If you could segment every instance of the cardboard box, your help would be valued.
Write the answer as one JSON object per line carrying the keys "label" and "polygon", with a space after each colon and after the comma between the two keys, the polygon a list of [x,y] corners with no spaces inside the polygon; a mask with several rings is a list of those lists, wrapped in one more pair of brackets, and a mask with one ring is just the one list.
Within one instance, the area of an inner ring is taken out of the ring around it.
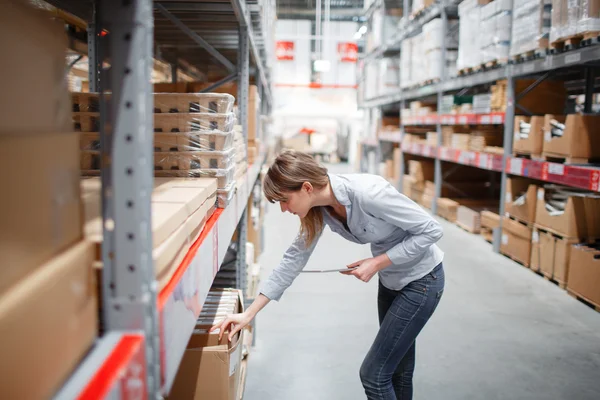
{"label": "cardboard box", "polygon": [[583,245],[574,245],[571,249],[571,256],[569,266],[569,270],[567,286],[567,290],[600,307],[600,251]]}
{"label": "cardboard box", "polygon": [[[162,283],[166,283],[187,252],[215,207],[217,182],[215,178],[155,178],[151,204],[153,244],[153,254],[155,273]],[[96,245],[96,259],[101,261],[102,228],[100,204],[100,183],[99,178],[86,178],[81,180],[82,200],[84,205],[85,225],[85,237]]]}
{"label": "cardboard box", "polygon": [[558,237],[556,237],[555,242],[554,265],[553,278],[561,284],[566,284],[568,280],[569,272],[569,268],[571,256],[571,250],[573,245],[577,243],[577,240]]}
{"label": "cardboard box", "polygon": [[[528,223],[536,222],[537,192],[538,187],[530,180],[522,178],[512,177],[507,179],[506,186],[505,212],[514,217]],[[521,195],[525,193],[525,199],[520,199]]]}
{"label": "cardboard box", "polygon": [[414,181],[414,178],[409,175],[404,175],[402,185],[402,191],[405,196],[412,199],[412,189]]}
{"label": "cardboard box", "polygon": [[497,213],[490,211],[481,211],[481,226],[488,229],[492,230],[499,227],[500,225],[500,217]]}
{"label": "cardboard box", "polygon": [[433,161],[429,161],[409,160],[408,164],[409,170],[409,175],[413,177],[416,182],[433,181],[434,179],[435,166]]}
{"label": "cardboard box", "polygon": [[[586,211],[583,197],[576,196],[572,196],[568,198],[565,208],[564,213],[553,217],[545,208],[545,188],[538,188],[537,202],[535,223],[541,227],[563,237],[583,239],[588,237],[588,229],[586,219]],[[592,232],[597,231],[600,227],[593,227]]]}
{"label": "cardboard box", "polygon": [[82,222],[79,186],[79,139],[77,133],[48,134],[35,135],[0,135],[0,181],[3,185],[0,201],[0,280],[0,295],[17,282],[57,254],[82,238]]}
{"label": "cardboard box", "polygon": [[457,211],[459,206],[458,202],[448,198],[439,198],[437,201],[437,207],[438,205],[437,211],[438,215],[442,217],[451,222],[455,222],[457,218]]}
{"label": "cardboard box", "polygon": [[7,399],[47,399],[52,397],[70,375],[92,344],[97,332],[97,309],[95,280],[92,268],[93,255],[93,246],[86,242],[79,242],[42,265],[24,279],[0,296],[0,347],[0,367],[2,396]]}
{"label": "cardboard box", "polygon": [[[519,104],[531,113],[540,115],[545,113],[554,114],[559,114],[564,112],[564,107],[567,97],[567,92],[563,81],[556,81],[546,80],[538,84],[524,96],[519,100]],[[536,79],[519,79],[515,81],[515,93],[520,93],[529,88],[532,84],[536,83]],[[521,110],[517,108],[518,114]]]}
{"label": "cardboard box", "polygon": [[255,255],[254,256],[256,261],[258,261],[260,257],[261,253],[262,245],[261,241],[262,237],[261,233],[264,216],[264,211],[263,207],[257,208],[254,204],[254,200],[252,196],[249,197],[247,208],[248,212],[247,213],[248,222],[247,225],[247,241],[253,244],[254,246]]}
{"label": "cardboard box", "polygon": [[600,157],[600,116],[594,115],[583,115],[571,114],[566,117],[565,129],[562,137],[556,137],[552,138],[550,131],[550,118],[547,116],[544,129],[544,141],[543,150],[545,154],[568,158],[579,158],[583,161],[594,158]]}
{"label": "cardboard box", "polygon": [[[513,153],[530,154],[536,156],[541,156],[543,150],[544,136],[543,132],[545,116],[534,116],[530,117],[526,116],[515,116],[514,129]],[[520,139],[518,134],[520,130],[520,122],[524,121],[531,124],[529,135],[526,139]]]}
{"label": "cardboard box", "polygon": [[481,223],[480,210],[472,209],[463,205],[458,207],[457,214],[456,224],[462,227],[468,231],[474,233],[479,233],[481,228]]}
{"label": "cardboard box", "polygon": [[[0,122],[0,134],[17,134],[67,132],[73,130],[71,116],[72,109],[68,89],[68,82],[65,78],[67,39],[63,26],[54,20],[46,13],[31,7],[25,1],[7,0],[0,2],[0,44],[0,52],[2,56],[2,72],[0,76],[0,85],[2,92],[0,99],[0,108],[2,115]],[[14,39],[15,32],[19,32],[18,40]]]}
{"label": "cardboard box", "polygon": [[521,263],[526,266],[529,266],[531,255],[531,248],[532,228],[509,218],[503,218],[502,221],[501,253]]}
{"label": "cardboard box", "polygon": [[534,228],[531,241],[532,243],[531,259],[530,268],[533,270],[538,271],[550,278],[552,277],[554,272],[556,243],[555,238],[551,233]]}
{"label": "cardboard box", "polygon": [[188,85],[186,82],[177,82],[175,83],[155,83],[153,86],[154,93],[186,93]]}
{"label": "cardboard box", "polygon": [[[200,319],[186,349],[170,393],[168,399],[185,400],[189,399],[200,400],[210,399],[215,400],[239,400],[240,367],[242,358],[243,342],[243,330],[235,335],[230,344],[225,334],[223,340],[219,341],[218,332],[208,333],[214,319],[209,317],[204,321]],[[238,298],[236,312],[243,312],[243,300],[241,294],[238,290]]]}

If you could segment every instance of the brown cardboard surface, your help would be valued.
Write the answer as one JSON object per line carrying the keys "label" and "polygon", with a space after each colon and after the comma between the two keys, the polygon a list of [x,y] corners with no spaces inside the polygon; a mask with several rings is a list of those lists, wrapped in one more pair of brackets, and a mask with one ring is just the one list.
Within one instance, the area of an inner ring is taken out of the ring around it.
{"label": "brown cardboard surface", "polygon": [[[535,218],[537,201],[537,187],[533,181],[524,178],[512,177],[507,179],[505,205],[505,212],[514,217],[529,223],[535,222]],[[516,205],[514,203],[522,192],[526,192],[526,199],[524,205]]]}
{"label": "brown cardboard surface", "polygon": [[52,398],[53,394],[59,389],[92,344],[97,330],[97,310],[95,277],[92,269],[93,253],[92,244],[85,242],[80,242],[50,260],[2,295],[0,301],[0,365],[2,396],[7,399],[37,399]]}
{"label": "brown cardboard surface", "polygon": [[[546,276],[551,278],[554,274],[555,261],[556,245],[556,238],[552,234],[542,231],[538,231],[539,241],[539,245],[536,249],[540,251],[536,257],[539,262],[539,266],[538,270]],[[533,261],[533,254],[532,259]]]}
{"label": "brown cardboard surface", "polygon": [[472,209],[468,207],[462,205],[458,207],[457,214],[457,218],[456,222],[463,227],[469,231],[473,233],[479,233],[481,228],[481,222],[480,211],[476,209]]}
{"label": "brown cardboard surface", "polygon": [[[193,399],[202,400],[208,399],[215,400],[237,400],[240,377],[240,366],[242,357],[243,339],[243,330],[236,335],[230,344],[225,336],[220,342],[217,333],[208,333],[207,331],[211,324],[198,324],[189,342],[168,398],[179,400]],[[237,291],[237,301],[236,312],[242,312],[243,308],[241,291]]]}
{"label": "brown cardboard surface", "polygon": [[[207,199],[214,198],[216,191],[216,178],[200,178],[196,179],[184,178],[155,178],[151,209],[153,233],[153,245],[155,249],[166,241],[187,219],[205,204]],[[82,199],[84,203],[84,214],[86,219],[85,230],[86,237],[98,245],[102,243],[102,230],[98,178],[81,180],[83,194]],[[207,202],[205,212],[211,208]]]}
{"label": "brown cardboard surface", "polygon": [[550,121],[555,120],[561,123],[566,123],[566,115],[550,114],[546,114],[544,118],[543,133],[543,150],[544,152],[548,151],[552,151],[553,146],[552,144],[556,139],[550,141],[549,137],[551,136],[551,128]]}
{"label": "brown cardboard surface", "polygon": [[11,286],[46,262],[52,257],[82,238],[82,210],[80,202],[79,179],[79,150],[78,137],[76,133],[39,134],[37,135],[0,135],[0,182],[2,182],[2,194],[0,198],[0,285],[0,295]]}
{"label": "brown cardboard surface", "polygon": [[[262,220],[262,216],[265,212],[260,212],[261,218],[260,216],[258,226],[253,220],[251,211],[246,214],[248,219],[247,230],[247,241],[253,244],[255,253],[254,258],[257,262],[261,254],[261,236]],[[251,210],[253,206],[253,199],[251,196],[248,201],[248,210]]]}
{"label": "brown cardboard surface", "polygon": [[571,114],[566,117],[566,127],[562,137],[552,138],[546,133],[543,148],[544,152],[570,157],[593,158],[600,157],[600,116],[594,115],[583,115]]}
{"label": "brown cardboard surface", "polygon": [[545,208],[545,192],[544,188],[538,188],[538,196],[535,222],[542,227],[548,229],[561,236],[569,238],[578,238],[582,239],[588,237],[588,230],[586,220],[586,211],[583,198],[575,196],[569,197],[564,214],[557,216],[551,216]]}
{"label": "brown cardboard surface", "polygon": [[413,177],[416,182],[430,181],[434,181],[434,170],[435,172],[434,162],[427,160],[428,161],[409,160],[408,166],[409,168],[409,175]]}
{"label": "brown cardboard surface", "polygon": [[584,205],[587,229],[587,238],[600,239],[600,198],[587,197],[583,199]]}
{"label": "brown cardboard surface", "polygon": [[[537,114],[552,113],[557,114],[563,112],[565,102],[567,97],[567,92],[563,81],[553,81],[547,80],[540,83],[519,100],[519,104],[533,114]],[[537,80],[533,79],[519,79],[515,81],[515,93],[521,93],[530,87]],[[521,111],[517,108],[517,112]]]}
{"label": "brown cardboard surface", "polygon": [[561,283],[567,283],[568,279],[569,271],[569,267],[571,255],[571,251],[572,247],[577,241],[572,239],[560,238],[556,238],[554,261],[554,267],[553,278]]}
{"label": "brown cardboard surface", "polygon": [[513,144],[513,151],[516,152],[525,153],[535,155],[541,155],[543,148],[544,136],[543,132],[544,124],[544,116],[534,116],[530,117],[524,116],[515,116],[514,132],[519,132],[519,125],[520,121],[530,122],[531,126],[530,132],[527,139],[519,139],[515,133],[515,138]]}
{"label": "brown cardboard surface", "polygon": [[438,210],[437,208],[438,215],[446,219],[451,222],[455,222],[457,217],[457,212],[459,205],[459,203],[451,199],[445,198],[439,198],[437,201]]}
{"label": "brown cardboard surface", "polygon": [[400,167],[402,160],[402,152],[400,148],[395,148],[393,154],[393,162],[394,166],[393,167],[394,171],[393,178],[397,183],[400,179]]}
{"label": "brown cardboard surface", "polygon": [[186,93],[188,84],[185,82],[178,82],[176,83],[155,83],[153,89],[155,93]]}
{"label": "brown cardboard surface", "polygon": [[531,250],[531,240],[532,228],[528,227],[510,219],[504,218],[502,219],[503,226],[500,251],[503,254],[507,255],[523,264],[523,265],[528,266],[530,262]]}
{"label": "brown cardboard surface", "polygon": [[569,272],[568,276],[567,289],[584,298],[588,301],[593,302],[596,306],[600,306],[600,251],[581,245],[574,245],[571,250],[571,256],[569,266]]}
{"label": "brown cardboard surface", "polygon": [[[50,18],[48,14],[30,7],[25,1],[7,0],[0,2],[0,35],[3,39],[0,43],[0,52],[2,56],[2,72],[0,76],[0,87],[2,91],[0,98],[0,108],[2,115],[0,122],[0,134],[23,134],[49,132],[63,132],[72,131],[71,114],[72,109],[68,92],[67,78],[65,80],[67,39],[63,26]],[[19,32],[18,40],[14,39],[15,32]]]}
{"label": "brown cardboard surface", "polygon": [[497,213],[490,211],[481,211],[481,226],[490,229],[498,228],[500,224],[500,217]]}

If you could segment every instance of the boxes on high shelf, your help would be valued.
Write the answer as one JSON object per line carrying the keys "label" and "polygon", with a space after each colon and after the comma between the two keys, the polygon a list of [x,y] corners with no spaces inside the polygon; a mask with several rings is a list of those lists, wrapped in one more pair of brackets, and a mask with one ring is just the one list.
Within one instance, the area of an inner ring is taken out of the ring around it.
{"label": "boxes on high shelf", "polygon": [[596,0],[552,0],[552,27],[550,33],[550,42],[560,41],[575,35],[595,32],[600,30],[600,3]]}
{"label": "boxes on high shelf", "polygon": [[[223,336],[223,340],[219,340],[219,330],[209,334],[210,329],[216,320],[222,319],[225,314],[243,312],[243,299],[241,291],[224,289],[220,300],[216,290],[211,291],[207,297],[214,301],[215,306],[204,308],[197,321],[196,326],[188,343],[168,398],[180,400],[238,400],[240,396],[240,367],[242,359],[244,330],[238,332],[229,343],[226,331]],[[235,306],[230,301],[231,295],[235,295]]]}
{"label": "boxes on high shelf", "polygon": [[397,183],[400,179],[400,166],[402,162],[402,151],[400,147],[394,149],[393,154],[393,165],[394,163],[393,170],[394,170],[393,177]]}
{"label": "boxes on high shelf", "polygon": [[[68,95],[67,81],[65,78],[67,39],[63,26],[53,20],[50,14],[30,7],[25,1],[13,0],[0,1],[0,35],[3,39],[0,43],[0,51],[2,55],[2,72],[0,76],[0,86],[2,90],[0,97],[0,107],[2,114],[0,121],[0,133],[15,134],[72,131],[70,101]],[[18,40],[13,39],[16,31],[20,33]]]}
{"label": "boxes on high shelf", "polygon": [[[564,82],[556,81],[544,81],[531,88],[529,88],[537,82],[533,79],[519,79],[515,81],[515,93],[520,93],[530,89],[528,93],[519,100],[519,105],[522,106],[533,114],[547,114],[545,113],[558,114],[564,112],[565,103],[567,99],[567,93]],[[496,86],[507,86],[506,79],[497,81]],[[506,104],[505,89],[501,91],[505,94],[502,103]]]}
{"label": "boxes on high shelf", "polygon": [[189,85],[185,82],[177,82],[175,83],[154,83],[153,88],[154,93],[186,93]]}
{"label": "boxes on high shelf", "polygon": [[256,85],[250,85],[249,88],[248,107],[247,112],[248,110],[247,122],[248,120],[248,133],[247,137],[249,142],[250,143],[260,138],[258,130],[259,124],[258,118],[260,114],[260,104],[261,100],[258,94],[258,89]]}
{"label": "boxes on high shelf", "polygon": [[590,247],[583,245],[574,245],[571,249],[567,287],[568,291],[581,297],[597,306],[600,306],[600,250],[596,248]]}
{"label": "boxes on high shelf", "polygon": [[547,116],[544,127],[544,136],[543,151],[545,155],[575,159],[579,159],[583,162],[595,158],[600,158],[600,116],[592,115],[582,115],[572,114],[566,116],[565,128],[561,135],[553,136],[551,122],[556,116]]}
{"label": "boxes on high shelf", "polygon": [[82,238],[83,234],[79,185],[79,137],[77,133],[44,133],[46,134],[4,135],[0,134],[0,177],[3,187],[0,204],[0,258],[3,266],[0,270],[0,295],[20,280],[40,267],[51,258]]}
{"label": "boxes on high shelf", "polygon": [[507,179],[506,185],[505,212],[510,215],[527,223],[532,223],[536,221],[537,193],[538,186],[532,181],[526,178],[512,177]]}
{"label": "boxes on high shelf", "polygon": [[534,116],[530,117],[526,116],[515,116],[514,128],[513,153],[533,155],[537,157],[541,157],[543,147],[544,127],[544,121],[545,117],[541,116]]}
{"label": "boxes on high shelf", "polygon": [[92,345],[97,333],[98,315],[96,289],[92,267],[94,253],[92,245],[86,242],[78,242],[49,260],[16,284],[0,296],[0,354],[0,373],[2,377],[1,389],[3,397],[10,399],[37,399],[52,398],[70,375]]}
{"label": "boxes on high shelf", "polygon": [[[537,201],[535,223],[541,227],[567,238],[571,238],[584,239],[590,237],[596,237],[600,230],[600,227],[591,227],[589,233],[586,219],[586,208],[584,198],[579,196],[568,196],[562,213],[554,215],[546,209],[546,204],[552,192],[544,188],[538,188],[537,193]],[[598,199],[594,199],[589,203],[598,205]]]}
{"label": "boxes on high shelf", "polygon": [[502,232],[500,252],[516,260],[526,266],[530,264],[531,247],[532,227],[509,218],[502,218]]}

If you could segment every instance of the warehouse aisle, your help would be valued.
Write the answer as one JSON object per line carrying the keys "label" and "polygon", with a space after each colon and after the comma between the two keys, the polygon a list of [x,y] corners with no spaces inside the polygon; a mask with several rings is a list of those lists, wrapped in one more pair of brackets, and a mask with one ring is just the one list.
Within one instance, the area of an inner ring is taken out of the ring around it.
{"label": "warehouse aisle", "polygon": [[[417,345],[416,400],[571,399],[583,400],[600,398],[600,314],[571,298],[557,287],[503,256],[493,253],[490,245],[477,236],[465,232],[442,219],[445,235],[440,245],[446,253],[445,261],[447,280],[445,295],[436,313],[421,335]],[[377,280],[365,284],[351,277],[335,275],[301,275],[278,303],[272,302],[258,317],[258,338],[256,347],[250,355],[245,400],[352,400],[365,398],[358,376],[359,367],[377,331],[376,304]],[[277,204],[269,208],[265,221],[266,245],[261,261],[264,281],[296,234],[299,223],[295,216],[281,213]],[[334,268],[370,256],[368,246],[357,246],[326,230],[307,268]]]}

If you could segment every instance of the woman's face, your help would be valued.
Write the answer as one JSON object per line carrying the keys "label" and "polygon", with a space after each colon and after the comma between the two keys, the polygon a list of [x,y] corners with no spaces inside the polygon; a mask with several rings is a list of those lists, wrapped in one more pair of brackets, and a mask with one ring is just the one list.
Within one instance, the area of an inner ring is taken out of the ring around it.
{"label": "woman's face", "polygon": [[289,212],[302,218],[304,218],[312,207],[312,198],[311,194],[313,189],[309,182],[305,182],[300,190],[292,192],[288,192],[284,193],[286,200],[284,201],[280,201],[280,205],[282,212]]}

